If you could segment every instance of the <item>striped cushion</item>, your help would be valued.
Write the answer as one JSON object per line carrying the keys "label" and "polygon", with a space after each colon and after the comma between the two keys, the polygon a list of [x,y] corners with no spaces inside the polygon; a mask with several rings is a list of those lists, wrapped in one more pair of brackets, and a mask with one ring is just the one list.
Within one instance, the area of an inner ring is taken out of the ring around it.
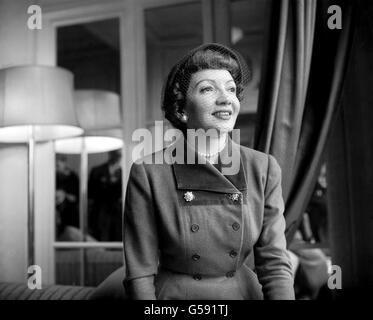
{"label": "striped cushion", "polygon": [[38,289],[32,290],[28,288],[26,284],[20,283],[14,283],[0,282],[0,300],[88,300],[90,296],[96,288],[91,287],[73,286],[56,285],[52,285],[46,286],[39,290]]}

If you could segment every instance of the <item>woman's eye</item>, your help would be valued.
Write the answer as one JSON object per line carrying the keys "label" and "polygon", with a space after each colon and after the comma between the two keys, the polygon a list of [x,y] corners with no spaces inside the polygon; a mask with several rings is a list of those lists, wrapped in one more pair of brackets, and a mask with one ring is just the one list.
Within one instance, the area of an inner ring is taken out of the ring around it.
{"label": "woman's eye", "polygon": [[202,87],[200,90],[201,93],[204,93],[213,91],[213,87],[209,86],[210,87]]}
{"label": "woman's eye", "polygon": [[236,87],[232,87],[228,88],[228,91],[234,93],[236,92]]}

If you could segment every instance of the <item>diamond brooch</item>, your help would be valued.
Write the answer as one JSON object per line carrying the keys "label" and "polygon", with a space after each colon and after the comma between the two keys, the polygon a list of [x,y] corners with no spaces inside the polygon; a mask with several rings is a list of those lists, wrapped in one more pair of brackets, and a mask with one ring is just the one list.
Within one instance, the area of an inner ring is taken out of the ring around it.
{"label": "diamond brooch", "polygon": [[238,201],[240,199],[240,195],[237,193],[232,193],[234,194],[229,194],[229,196],[228,196],[230,200],[234,201]]}
{"label": "diamond brooch", "polygon": [[184,196],[185,201],[189,202],[193,200],[194,200],[195,196],[194,195],[191,191],[189,191],[185,193]]}

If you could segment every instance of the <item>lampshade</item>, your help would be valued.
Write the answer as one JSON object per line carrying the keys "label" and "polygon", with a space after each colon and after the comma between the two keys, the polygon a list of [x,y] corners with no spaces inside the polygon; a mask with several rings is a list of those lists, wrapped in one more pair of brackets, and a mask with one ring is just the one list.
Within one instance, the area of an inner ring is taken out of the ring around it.
{"label": "lampshade", "polygon": [[123,136],[121,127],[120,100],[118,95],[112,92],[101,90],[76,90],[74,96],[79,125],[84,129],[84,136],[67,139],[56,140],[55,149],[56,153],[80,154],[84,148],[86,153],[93,153],[106,152],[122,148],[123,144]]}
{"label": "lampshade", "polygon": [[0,70],[0,142],[9,143],[16,143],[27,142],[31,137],[36,141],[40,141],[51,140],[80,135],[83,131],[79,128],[74,108],[73,89],[73,77],[72,73],[64,69],[56,67],[31,65],[27,66],[12,67]]}

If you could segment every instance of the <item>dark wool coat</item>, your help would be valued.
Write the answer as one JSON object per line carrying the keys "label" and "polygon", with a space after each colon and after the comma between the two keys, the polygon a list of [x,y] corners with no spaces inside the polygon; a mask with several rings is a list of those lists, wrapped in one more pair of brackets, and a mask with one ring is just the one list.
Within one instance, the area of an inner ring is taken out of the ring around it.
{"label": "dark wool coat", "polygon": [[[237,174],[224,176],[221,172],[221,165],[203,164],[132,164],[126,195],[123,232],[125,260],[127,273],[124,283],[131,299],[263,299],[294,299],[293,277],[284,234],[285,226],[281,185],[281,170],[275,159],[271,156],[236,144],[230,140],[230,148],[236,148],[241,160]],[[228,157],[228,146],[220,153],[221,161]],[[160,151],[165,158],[170,157],[170,147]]]}

